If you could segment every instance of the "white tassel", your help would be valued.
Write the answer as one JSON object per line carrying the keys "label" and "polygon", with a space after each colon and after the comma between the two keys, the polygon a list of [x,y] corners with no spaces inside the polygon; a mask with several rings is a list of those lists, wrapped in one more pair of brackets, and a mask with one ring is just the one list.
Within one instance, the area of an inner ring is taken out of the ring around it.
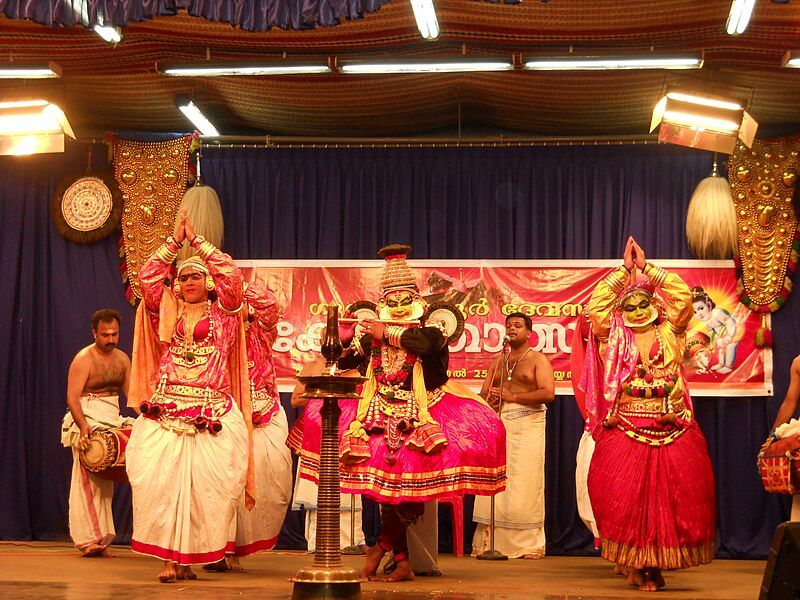
{"label": "white tassel", "polygon": [[[187,209],[189,217],[193,225],[195,233],[203,236],[216,247],[221,247],[224,233],[224,222],[219,198],[214,189],[203,184],[199,184],[188,189],[183,196],[177,215],[179,215],[184,207]],[[186,259],[194,253],[188,244],[184,244],[178,255],[179,261]]]}
{"label": "white tassel", "polygon": [[710,176],[702,180],[697,187],[689,203],[686,220],[686,231],[689,248],[699,259],[730,259],[736,249],[737,238],[736,213],[728,181],[719,175],[715,159],[713,170]]}

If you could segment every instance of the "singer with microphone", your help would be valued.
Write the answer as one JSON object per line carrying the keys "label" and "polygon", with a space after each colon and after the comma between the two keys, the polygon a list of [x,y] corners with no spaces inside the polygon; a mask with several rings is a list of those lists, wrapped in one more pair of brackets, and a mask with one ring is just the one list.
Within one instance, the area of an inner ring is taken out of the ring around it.
{"label": "singer with microphone", "polygon": [[[517,312],[506,316],[506,335],[503,340],[503,352],[494,360],[480,393],[500,415],[506,429],[507,475],[507,489],[495,496],[494,549],[511,558],[539,559],[545,555],[544,507],[545,420],[547,405],[555,399],[553,369],[547,357],[532,348],[530,342],[532,323],[529,316]],[[491,508],[489,496],[476,497],[473,520],[478,524],[473,540],[473,556],[489,549],[491,542]]]}

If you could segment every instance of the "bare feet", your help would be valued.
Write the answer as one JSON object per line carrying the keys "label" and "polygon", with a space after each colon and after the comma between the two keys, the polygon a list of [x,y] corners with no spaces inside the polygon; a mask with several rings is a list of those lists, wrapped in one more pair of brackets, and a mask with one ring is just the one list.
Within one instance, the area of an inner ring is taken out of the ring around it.
{"label": "bare feet", "polygon": [[81,556],[89,558],[96,557],[101,557],[106,555],[107,547],[99,544],[93,543],[81,548],[80,547]]}
{"label": "bare feet", "polygon": [[198,575],[194,573],[189,565],[177,565],[176,576],[178,580],[196,580]]}
{"label": "bare feet", "polygon": [[659,569],[632,569],[628,577],[628,583],[637,587],[641,591],[657,591],[666,585]]}
{"label": "bare feet", "polygon": [[414,580],[414,574],[409,560],[403,560],[395,564],[395,568],[387,575],[378,576],[374,575],[369,577],[370,580],[377,581],[393,582],[408,581]]}
{"label": "bare feet", "polygon": [[222,572],[229,570],[228,562],[224,556],[223,558],[216,562],[204,565],[202,568],[207,571]]}
{"label": "bare feet", "polygon": [[378,544],[366,548],[365,559],[366,557],[365,564],[359,575],[366,580],[375,576],[379,565],[386,551]]}
{"label": "bare feet", "polygon": [[177,576],[175,563],[171,561],[164,561],[164,567],[162,571],[158,576],[158,579],[163,583],[171,582],[175,580]]}
{"label": "bare feet", "polygon": [[520,558],[527,560],[539,560],[543,558],[544,558],[544,553],[536,552],[532,553],[525,554]]}
{"label": "bare feet", "polygon": [[243,572],[244,570],[241,565],[239,557],[233,556],[229,556],[231,557],[227,557],[228,569],[234,572]]}
{"label": "bare feet", "polygon": [[665,581],[660,569],[653,568],[646,571],[649,579],[655,584],[657,591],[665,587]]}
{"label": "bare feet", "polygon": [[618,575],[628,576],[630,573],[630,569],[627,567],[617,564],[615,564],[614,567],[613,572]]}

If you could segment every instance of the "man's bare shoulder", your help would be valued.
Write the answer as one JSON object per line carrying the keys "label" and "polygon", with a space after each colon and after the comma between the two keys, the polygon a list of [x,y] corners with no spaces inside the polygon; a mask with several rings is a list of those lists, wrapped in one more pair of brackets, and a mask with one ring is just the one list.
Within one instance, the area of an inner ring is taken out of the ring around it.
{"label": "man's bare shoulder", "polygon": [[790,368],[792,373],[795,374],[800,375],[800,354],[793,359],[793,360]]}
{"label": "man's bare shoulder", "polygon": [[532,360],[539,362],[551,362],[547,355],[542,352],[535,350],[531,351]]}
{"label": "man's bare shoulder", "polygon": [[123,351],[118,348],[114,348],[114,357],[122,361],[126,364],[130,364],[130,359],[128,355]]}
{"label": "man's bare shoulder", "polygon": [[78,351],[73,359],[73,364],[79,364],[90,363],[93,358],[92,353],[92,349],[95,344],[91,344]]}

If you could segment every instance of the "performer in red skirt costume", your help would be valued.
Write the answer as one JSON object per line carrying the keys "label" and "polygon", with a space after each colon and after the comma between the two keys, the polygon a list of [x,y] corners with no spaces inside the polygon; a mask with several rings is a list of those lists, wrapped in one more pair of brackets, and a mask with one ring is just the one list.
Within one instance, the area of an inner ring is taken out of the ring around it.
{"label": "performer in red skirt costume", "polygon": [[[396,568],[386,579],[392,581],[413,579],[406,541],[406,527],[422,515],[425,501],[456,494],[492,495],[505,489],[505,429],[498,416],[485,400],[462,385],[448,379],[448,338],[442,323],[433,318],[426,318],[428,306],[419,293],[414,276],[406,262],[410,246],[394,245],[383,248],[378,254],[387,260],[381,280],[382,295],[377,305],[378,319],[362,320],[363,331],[353,337],[352,331],[341,339],[349,348],[339,361],[340,370],[366,368],[366,379],[360,401],[355,405],[343,404],[340,425],[341,489],[343,493],[363,494],[382,504],[382,526],[377,545],[369,548],[362,576],[374,578],[381,558],[389,551],[393,552]],[[318,464],[319,428],[306,424],[303,435],[299,476],[316,482]]]}
{"label": "performer in red skirt costume", "polygon": [[[581,379],[596,447],[591,463],[588,480],[589,493],[602,542],[602,556],[629,574],[629,581],[644,591],[654,591],[665,586],[661,571],[680,569],[711,562],[715,549],[715,506],[713,473],[704,436],[696,422],[681,366],[685,349],[685,331],[693,315],[690,290],[679,276],[646,262],[645,254],[632,237],[626,244],[623,265],[602,280],[594,290],[587,308],[593,331]],[[630,276],[636,266],[648,279],[629,285]]]}

